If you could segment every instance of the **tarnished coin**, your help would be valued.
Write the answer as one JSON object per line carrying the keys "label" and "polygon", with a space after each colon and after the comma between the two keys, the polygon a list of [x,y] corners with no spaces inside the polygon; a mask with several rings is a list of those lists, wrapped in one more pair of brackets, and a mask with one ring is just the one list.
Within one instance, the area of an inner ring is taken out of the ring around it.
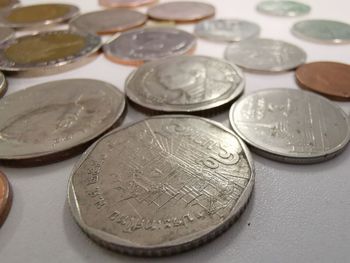
{"label": "tarnished coin", "polygon": [[337,44],[346,43],[350,43],[350,24],[345,23],[336,21],[328,20],[304,20],[294,24],[291,30],[294,35],[300,38],[312,41],[324,43]]}
{"label": "tarnished coin", "polygon": [[74,29],[80,30],[91,33],[103,34],[107,34],[119,32],[129,30],[129,29],[143,25],[147,20],[147,16],[139,12],[126,9],[118,9],[110,9],[99,11],[83,14],[74,19],[70,22],[70,26]]}
{"label": "tarnished coin", "polygon": [[5,42],[0,45],[0,70],[9,71],[45,70],[49,68],[62,66],[71,63],[75,62],[94,53],[100,48],[101,42],[100,37],[83,32],[61,31],[50,31],[32,35],[14,38]]}
{"label": "tarnished coin", "polygon": [[151,4],[157,2],[157,0],[99,0],[99,4],[102,6],[109,8],[120,7],[128,8],[137,7],[139,6]]}
{"label": "tarnished coin", "polygon": [[106,57],[114,62],[131,65],[139,65],[147,61],[149,61],[167,57],[191,53],[194,51],[196,44],[196,40],[195,36],[184,31],[173,28],[161,27],[148,28],[138,29],[122,33],[121,35],[103,46],[103,51]]}
{"label": "tarnished coin", "polygon": [[311,9],[310,6],[299,2],[293,1],[289,1],[285,0],[281,1],[275,0],[271,0],[273,1],[264,1],[260,2],[257,6],[257,10],[262,13],[270,15],[279,16],[292,17],[304,15],[309,13]]}
{"label": "tarnished coin", "polygon": [[312,163],[324,161],[332,158],[341,152],[348,143],[350,138],[350,124],[347,114],[339,107],[327,99],[314,93],[300,90],[282,89],[270,89],[257,92],[244,97],[232,105],[230,112],[230,121],[234,131],[258,153],[266,157],[280,161],[292,163]]}
{"label": "tarnished coin", "polygon": [[277,72],[290,70],[295,68],[304,63],[306,59],[306,53],[300,48],[292,44],[283,41],[270,39],[250,39],[244,41],[232,44],[226,48],[224,57],[229,61],[247,70],[267,72]]}
{"label": "tarnished coin", "polygon": [[180,1],[171,2],[160,4],[153,7],[149,8],[148,13],[149,17],[153,19],[180,22],[192,22],[204,19],[211,17],[215,15],[215,7],[211,5],[202,2]]}
{"label": "tarnished coin", "polygon": [[125,107],[124,95],[113,85],[102,81],[90,79],[70,79],[50,82],[38,85],[16,92],[4,97],[0,101],[0,161],[13,161],[13,165],[34,165],[54,161],[65,158],[80,151],[92,141],[114,126],[121,117]]}
{"label": "tarnished coin", "polygon": [[142,66],[129,76],[126,82],[125,90],[128,98],[135,103],[148,109],[165,112],[193,112],[216,108],[229,102],[237,98],[243,91],[245,85],[245,81],[242,72],[238,67],[220,59],[202,56],[176,56],[176,57],[159,60],[147,63]]}
{"label": "tarnished coin", "polygon": [[0,0],[0,9],[4,8],[11,7],[19,3],[19,1],[17,0]]}
{"label": "tarnished coin", "polygon": [[14,32],[11,28],[1,27],[0,28],[0,43],[4,42],[10,39],[14,36]]}
{"label": "tarnished coin", "polygon": [[251,194],[254,182],[254,170],[250,154],[244,143],[232,132],[221,125],[209,120],[192,116],[168,115],[170,116],[159,116],[136,123],[126,128],[115,130],[103,137],[87,150],[72,172],[68,188],[68,199],[71,210],[80,227],[94,240],[104,246],[124,253],[151,256],[156,255],[161,256],[180,252],[199,245],[215,237],[225,230],[242,212]]}
{"label": "tarnished coin", "polygon": [[8,180],[4,173],[3,174],[0,170],[0,228],[6,219],[11,207],[12,203],[12,193],[10,185]]}
{"label": "tarnished coin", "polygon": [[3,73],[1,71],[0,73],[0,98],[4,96],[7,90],[7,82],[5,77]]}

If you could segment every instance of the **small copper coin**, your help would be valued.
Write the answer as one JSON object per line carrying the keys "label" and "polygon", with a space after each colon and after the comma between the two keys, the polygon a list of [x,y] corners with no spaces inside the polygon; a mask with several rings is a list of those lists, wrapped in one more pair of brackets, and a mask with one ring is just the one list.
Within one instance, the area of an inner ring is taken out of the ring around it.
{"label": "small copper coin", "polygon": [[336,62],[315,62],[301,65],[296,71],[296,78],[298,85],[303,88],[311,90],[324,95],[333,99],[340,100],[350,100],[350,65]]}
{"label": "small copper coin", "polygon": [[113,7],[124,8],[131,8],[146,5],[155,3],[158,0],[99,0],[99,4],[102,6],[109,8],[115,8]]}
{"label": "small copper coin", "polygon": [[9,182],[6,176],[0,170],[0,227],[4,222],[8,214],[11,207],[12,201],[12,193]]}
{"label": "small copper coin", "polygon": [[149,8],[148,13],[149,17],[156,20],[161,20],[181,22],[192,22],[204,19],[209,18],[215,15],[215,7],[209,4],[198,2],[184,1],[186,2],[171,2],[157,5],[153,7]]}

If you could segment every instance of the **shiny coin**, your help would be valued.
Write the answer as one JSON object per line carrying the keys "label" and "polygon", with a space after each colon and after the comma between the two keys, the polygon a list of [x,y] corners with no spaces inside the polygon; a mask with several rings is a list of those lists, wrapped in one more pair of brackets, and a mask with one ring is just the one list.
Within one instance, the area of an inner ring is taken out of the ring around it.
{"label": "shiny coin", "polygon": [[200,20],[205,19],[211,17],[215,15],[215,7],[209,4],[204,3],[200,2],[193,2],[189,1],[179,2],[174,1],[174,2],[165,3],[157,5],[153,7],[149,8],[148,13],[149,17],[153,19],[160,20],[172,21],[181,22],[191,22]]}
{"label": "shiny coin", "polygon": [[17,0],[0,0],[0,9],[4,8],[11,7],[19,3],[19,1]]}
{"label": "shiny coin", "polygon": [[11,28],[1,27],[0,28],[0,43],[1,43],[10,39],[14,36],[14,32]]}
{"label": "shiny coin", "polygon": [[5,77],[3,73],[1,71],[0,73],[0,98],[6,93],[7,89],[7,82]]}
{"label": "shiny coin", "polygon": [[89,79],[70,79],[50,82],[34,86],[8,95],[0,100],[0,151],[0,161],[12,160],[14,165],[34,165],[57,160],[65,158],[81,150],[89,143],[101,135],[113,126],[122,115],[125,105],[124,95],[114,86],[105,82]]}
{"label": "shiny coin", "polygon": [[292,163],[312,163],[324,161],[334,157],[341,152],[348,143],[350,138],[350,125],[348,117],[340,107],[323,97],[313,93],[301,90],[287,89],[268,89],[251,94],[234,103],[230,111],[230,121],[234,131],[258,153],[266,157],[280,161]]}
{"label": "shiny coin", "polygon": [[317,92],[335,99],[346,100],[350,100],[350,65],[334,62],[314,62],[312,63],[304,64],[296,70],[296,79],[298,84],[303,88],[309,89],[313,91]]}
{"label": "shiny coin", "polygon": [[6,176],[0,170],[0,227],[4,222],[10,210],[12,203],[12,193],[10,185],[8,180]]}
{"label": "shiny coin", "polygon": [[159,60],[145,64],[139,68],[129,77],[126,83],[126,93],[128,98],[135,103],[148,109],[165,112],[192,112],[212,109],[225,104],[237,98],[243,91],[245,83],[243,75],[239,68],[225,61],[214,58],[202,56],[178,56],[176,57]]}
{"label": "shiny coin", "polygon": [[245,39],[257,37],[260,32],[260,27],[256,24],[248,21],[232,19],[218,19],[214,20],[207,20],[200,23],[195,26],[195,34],[200,37],[203,38],[216,41],[222,41],[233,42],[240,41]]}
{"label": "shiny coin", "polygon": [[342,22],[327,20],[306,20],[295,23],[292,28],[292,32],[295,36],[311,41],[319,42],[324,43],[331,43],[335,44],[340,43],[350,43],[350,25]]}
{"label": "shiny coin", "polygon": [[157,0],[99,0],[99,4],[102,6],[109,8],[118,7],[122,7],[126,8],[131,7],[129,8],[145,5],[151,4],[157,2]]}
{"label": "shiny coin", "polygon": [[96,52],[102,43],[100,37],[81,32],[61,31],[50,31],[48,32],[43,32],[38,34],[14,38],[1,44],[0,47],[0,69],[7,71],[19,71],[45,69],[64,65],[75,62]]}
{"label": "shiny coin", "polygon": [[115,39],[103,46],[103,51],[107,58],[115,62],[124,64],[135,65],[139,65],[147,61],[178,55],[187,54],[193,52],[196,45],[196,38],[191,34],[184,31],[173,28],[161,27],[138,29],[123,33]]}
{"label": "shiny coin", "polygon": [[304,15],[309,13],[311,9],[308,5],[299,2],[291,1],[278,1],[275,0],[271,1],[266,1],[260,2],[257,6],[257,10],[262,13],[270,15],[279,16],[292,17]]}
{"label": "shiny coin", "polygon": [[292,44],[282,41],[270,39],[252,39],[232,44],[226,48],[224,57],[229,61],[247,70],[267,72],[279,72],[293,69],[304,63],[306,59],[306,53],[300,48]]}
{"label": "shiny coin", "polygon": [[87,150],[80,161],[76,164],[69,182],[68,199],[72,213],[82,229],[97,242],[111,249],[130,254],[153,256],[167,255],[190,249],[215,237],[225,230],[242,212],[251,194],[254,182],[254,169],[249,152],[238,136],[221,125],[209,120],[192,116],[171,116],[160,116],[142,121],[125,128],[116,130],[105,136]]}
{"label": "shiny coin", "polygon": [[91,33],[103,34],[107,34],[125,31],[129,29],[143,25],[147,20],[147,16],[139,12],[126,9],[108,9],[106,10],[98,11],[84,14],[79,16],[70,22],[70,25],[73,29],[80,30]]}

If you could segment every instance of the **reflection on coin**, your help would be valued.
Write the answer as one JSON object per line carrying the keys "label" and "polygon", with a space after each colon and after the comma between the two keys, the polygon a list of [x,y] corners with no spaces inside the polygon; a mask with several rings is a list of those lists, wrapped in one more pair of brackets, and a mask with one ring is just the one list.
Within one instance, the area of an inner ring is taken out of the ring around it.
{"label": "reflection on coin", "polygon": [[69,182],[68,199],[72,213],[82,229],[97,242],[109,248],[125,253],[137,255],[158,256],[177,253],[199,245],[215,237],[225,230],[242,212],[251,194],[254,182],[254,170],[250,154],[244,143],[232,132],[221,125],[207,119],[190,116],[168,115],[170,116],[159,116],[136,123],[126,128],[115,130],[103,137],[87,150],[75,167]]}
{"label": "reflection on coin", "polygon": [[5,77],[3,73],[1,71],[0,73],[0,98],[4,96],[7,90],[7,82]]}
{"label": "reflection on coin", "polygon": [[202,56],[176,56],[176,57],[159,60],[147,63],[136,70],[128,79],[126,83],[126,94],[129,99],[135,103],[148,109],[165,112],[193,112],[216,108],[233,100],[239,96],[243,91],[245,83],[243,75],[239,68],[225,61],[214,58]]}
{"label": "reflection on coin", "polygon": [[240,41],[245,39],[257,37],[260,32],[260,27],[256,24],[248,21],[233,19],[217,19],[211,20],[204,21],[200,23],[195,26],[195,34],[199,37],[217,41],[224,41],[233,42]]}
{"label": "reflection on coin", "polygon": [[126,9],[108,9],[106,10],[98,11],[84,14],[79,16],[70,22],[70,26],[74,29],[80,30],[91,33],[106,34],[118,32],[125,31],[129,29],[143,25],[147,20],[147,16],[139,12]]}
{"label": "reflection on coin", "polygon": [[283,41],[270,39],[251,39],[232,44],[226,48],[224,57],[229,61],[247,70],[267,72],[279,72],[293,69],[304,63],[306,59],[306,53],[300,48],[292,44]]}
{"label": "reflection on coin", "polygon": [[19,3],[19,1],[17,0],[0,0],[0,9],[4,8],[11,7]]}
{"label": "reflection on coin", "polygon": [[280,161],[292,163],[312,163],[324,161],[332,158],[341,152],[348,143],[350,138],[350,124],[347,116],[341,108],[327,99],[314,93],[300,90],[288,89],[269,89],[250,94],[235,102],[230,111],[230,121],[234,131],[258,153],[266,157]]}
{"label": "reflection on coin", "polygon": [[280,1],[273,0],[271,1],[266,1],[260,2],[257,6],[257,10],[262,13],[270,15],[281,16],[292,17],[304,15],[309,13],[311,9],[308,5],[299,2],[291,1],[286,1],[288,0]]}
{"label": "reflection on coin", "polygon": [[108,83],[97,80],[87,79],[70,79],[45,83],[28,88],[6,96],[0,100],[0,151],[0,160],[12,160],[14,165],[34,165],[65,158],[81,150],[89,143],[101,135],[113,126],[122,115],[125,105],[124,95],[114,86]]}
{"label": "reflection on coin", "polygon": [[96,52],[102,43],[100,37],[81,32],[61,31],[50,31],[33,35],[18,37],[20,38],[14,38],[1,44],[0,47],[0,69],[7,71],[16,71],[46,69],[49,67],[56,67],[75,62]]}
{"label": "reflection on coin", "polygon": [[149,17],[153,19],[159,20],[163,20],[181,22],[192,22],[211,17],[215,15],[215,7],[209,4],[204,3],[200,2],[193,2],[189,1],[179,2],[175,1],[173,2],[165,3],[157,5],[153,7],[149,8],[148,13]]}
{"label": "reflection on coin", "polygon": [[312,63],[304,64],[296,70],[296,79],[298,84],[303,88],[309,89],[316,92],[323,94],[330,97],[334,99],[346,100],[350,100],[350,65],[334,62],[314,62]]}
{"label": "reflection on coin", "polygon": [[0,227],[4,222],[10,210],[12,203],[12,193],[10,185],[8,180],[4,173],[3,174],[0,170]]}
{"label": "reflection on coin", "polygon": [[115,62],[124,64],[135,65],[139,65],[147,61],[178,55],[192,53],[196,45],[196,38],[191,34],[184,31],[173,28],[161,27],[138,29],[122,33],[120,36],[103,46],[103,51],[107,58]]}
{"label": "reflection on coin", "polygon": [[346,23],[336,21],[328,20],[306,20],[295,23],[292,28],[292,32],[295,36],[311,41],[319,42],[324,43],[331,43],[335,44],[342,43],[350,43],[350,25]]}
{"label": "reflection on coin", "polygon": [[0,28],[0,43],[1,43],[10,39],[14,36],[14,32],[11,28],[1,27]]}
{"label": "reflection on coin", "polygon": [[99,0],[99,4],[102,6],[109,8],[114,7],[137,7],[139,6],[151,4],[156,2],[158,0]]}

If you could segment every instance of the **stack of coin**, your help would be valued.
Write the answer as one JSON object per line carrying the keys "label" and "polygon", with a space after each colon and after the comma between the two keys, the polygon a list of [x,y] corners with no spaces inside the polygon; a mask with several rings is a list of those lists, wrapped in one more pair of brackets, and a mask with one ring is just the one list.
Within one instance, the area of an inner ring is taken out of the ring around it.
{"label": "stack of coin", "polygon": [[10,210],[12,203],[12,194],[11,187],[7,178],[0,170],[0,228],[6,219]]}

